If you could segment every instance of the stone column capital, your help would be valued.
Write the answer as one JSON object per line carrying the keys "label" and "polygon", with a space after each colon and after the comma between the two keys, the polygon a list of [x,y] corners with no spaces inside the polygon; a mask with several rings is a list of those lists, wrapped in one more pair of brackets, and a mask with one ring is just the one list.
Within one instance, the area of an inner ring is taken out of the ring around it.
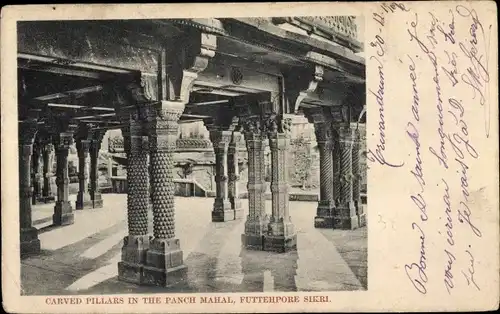
{"label": "stone column capital", "polygon": [[174,150],[176,146],[176,141],[178,134],[178,121],[184,110],[185,106],[184,102],[167,101],[163,101],[155,106],[153,106],[149,112],[149,125],[150,147],[153,151],[160,149],[167,149]]}
{"label": "stone column capital", "polygon": [[69,149],[70,147],[73,143],[73,133],[71,132],[62,132],[53,136],[53,143],[56,150],[65,149]]}
{"label": "stone column capital", "polygon": [[291,131],[292,119],[287,115],[275,114],[271,114],[264,117],[264,129],[266,133],[267,133],[269,137],[273,136],[275,134],[287,134]]}

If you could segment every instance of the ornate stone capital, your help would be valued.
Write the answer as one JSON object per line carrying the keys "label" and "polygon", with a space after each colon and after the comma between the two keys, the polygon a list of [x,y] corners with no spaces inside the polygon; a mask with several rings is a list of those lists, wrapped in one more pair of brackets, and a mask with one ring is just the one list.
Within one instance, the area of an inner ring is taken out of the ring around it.
{"label": "ornate stone capital", "polygon": [[169,149],[174,150],[176,146],[176,142],[178,131],[178,121],[184,110],[185,104],[181,102],[163,101],[157,106],[150,109],[150,147],[153,151],[159,149]]}
{"label": "ornate stone capital", "polygon": [[221,150],[226,151],[231,141],[232,134],[232,131],[214,130],[210,130],[209,133],[212,144],[216,152],[216,153]]}
{"label": "ornate stone capital", "polygon": [[247,139],[249,135],[257,136],[261,136],[264,129],[264,125],[261,117],[256,115],[252,116],[248,116],[244,117],[240,120],[240,124],[241,128],[245,133]]}
{"label": "ornate stone capital", "polygon": [[53,143],[56,150],[63,149],[69,149],[72,144],[74,143],[73,140],[73,133],[71,132],[62,132],[53,136]]}
{"label": "ornate stone capital", "polygon": [[284,116],[286,115],[271,114],[265,118],[265,124],[264,122],[265,132],[269,135],[267,136],[271,136],[276,133],[280,133],[287,134],[289,133],[291,129],[291,125],[292,121],[290,117]]}

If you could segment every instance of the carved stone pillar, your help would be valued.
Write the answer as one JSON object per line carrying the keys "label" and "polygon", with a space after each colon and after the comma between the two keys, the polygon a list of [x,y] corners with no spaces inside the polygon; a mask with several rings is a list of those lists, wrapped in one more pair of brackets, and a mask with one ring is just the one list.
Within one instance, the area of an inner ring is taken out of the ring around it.
{"label": "carved stone pillar", "polygon": [[99,153],[103,137],[105,132],[101,131],[96,131],[98,132],[93,132],[92,137],[90,143],[90,194],[93,208],[103,208],[103,203],[102,196],[99,187],[99,171],[98,169]]}
{"label": "carved stone pillar", "polygon": [[334,218],[334,229],[353,229],[358,228],[359,224],[353,197],[353,184],[352,161],[352,149],[354,134],[354,130],[348,125],[344,125],[338,128],[339,134],[340,156],[340,192],[339,205],[337,208],[336,214]]}
{"label": "carved stone pillar", "polygon": [[20,210],[19,214],[20,220],[20,251],[21,255],[37,253],[40,251],[40,242],[38,238],[38,230],[32,226],[32,214],[31,210],[32,202],[31,195],[32,197],[31,178],[30,170],[31,164],[31,158],[34,138],[37,131],[37,125],[36,120],[26,120],[19,123],[19,148],[19,192]]}
{"label": "carved stone pillar", "polygon": [[289,215],[289,199],[288,166],[288,152],[290,141],[289,135],[291,119],[281,116],[272,116],[266,122],[266,129],[268,133],[271,156],[272,179],[271,183],[272,201],[272,214],[268,226],[268,231],[264,238],[264,251],[288,252],[296,249],[297,241],[297,237],[294,226]]}
{"label": "carved stone pillar", "polygon": [[341,155],[339,137],[338,128],[335,124],[332,129],[333,133],[333,146],[332,157],[333,165],[332,169],[333,175],[333,196],[336,206],[339,206],[340,202],[340,191],[341,187],[340,172],[340,165]]}
{"label": "carved stone pillar", "polygon": [[53,221],[54,225],[68,225],[74,223],[74,215],[72,207],[69,201],[69,182],[68,157],[69,149],[73,142],[73,136],[72,132],[65,131],[57,134],[53,137],[54,144],[56,152],[56,161],[57,165],[56,172],[57,200],[54,208]]}
{"label": "carved stone pillar", "polygon": [[353,183],[353,196],[354,204],[356,208],[356,213],[358,217],[358,222],[360,227],[366,225],[366,216],[363,210],[363,205],[361,201],[361,177],[360,152],[361,142],[360,131],[356,123],[351,127],[354,128],[354,137],[352,149],[352,161]]}
{"label": "carved stone pillar", "polygon": [[127,202],[128,234],[124,239],[122,250],[122,261],[118,263],[119,279],[128,282],[139,284],[144,282],[143,268],[146,263],[146,253],[149,247],[148,222],[148,214],[150,194],[149,189],[148,154],[148,148],[143,136],[145,117],[141,115],[138,109],[131,111],[129,123],[130,127],[122,129],[124,140],[124,146],[127,157]]}
{"label": "carved stone pillar", "polygon": [[228,147],[231,140],[232,131],[228,131],[215,129],[210,131],[210,138],[213,145],[215,156],[215,168],[216,172],[215,176],[216,192],[212,214],[212,222],[221,222],[233,220],[235,219],[234,214],[234,210],[232,210],[228,195]]}
{"label": "carved stone pillar", "polygon": [[264,246],[263,237],[267,232],[268,217],[266,213],[265,204],[265,192],[266,188],[265,181],[265,173],[264,138],[262,132],[260,117],[248,117],[243,120],[244,134],[247,149],[248,159],[248,183],[247,183],[249,211],[245,225],[245,232],[242,236],[242,243],[244,247],[251,249],[262,250]]}
{"label": "carved stone pillar", "polygon": [[89,154],[90,140],[81,138],[77,140],[77,150],[79,162],[78,170],[79,186],[79,190],[77,196],[76,205],[76,209],[93,208],[93,205],[90,193],[89,192]]}
{"label": "carved stone pillar", "polygon": [[169,286],[183,279],[186,274],[187,268],[183,263],[183,253],[180,247],[180,241],[175,238],[175,213],[174,196],[175,188],[173,178],[174,159],[173,155],[175,150],[178,130],[178,121],[185,107],[184,102],[162,101],[161,107],[151,110],[150,121],[150,137],[149,144],[150,148],[151,180],[153,215],[153,238],[150,243],[150,248],[147,253],[146,262],[147,266],[144,267],[144,278],[146,283],[161,286]]}
{"label": "carved stone pillar", "polygon": [[54,174],[53,174],[52,170],[53,161],[54,147],[52,143],[46,143],[43,147],[43,175],[44,173],[43,182],[43,196],[45,203],[54,202],[55,198],[52,192],[52,187],[51,180]]}
{"label": "carved stone pillar", "polygon": [[228,192],[229,200],[231,204],[231,208],[234,212],[234,219],[239,219],[243,218],[243,210],[241,206],[241,202],[239,198],[239,191],[238,187],[239,177],[238,150],[238,144],[241,139],[241,133],[234,131],[232,135],[231,141],[229,145],[227,158],[228,168]]}
{"label": "carved stone pillar", "polygon": [[33,179],[32,183],[33,187],[32,204],[34,205],[38,204],[43,203],[43,198],[42,194],[43,186],[43,150],[42,143],[40,139],[34,142],[33,149],[32,163],[33,167]]}
{"label": "carved stone pillar", "polygon": [[333,228],[333,214],[335,207],[335,202],[334,187],[337,182],[334,182],[333,163],[333,156],[332,152],[334,144],[331,127],[331,123],[327,122],[314,124],[315,130],[316,140],[318,144],[320,159],[320,198],[317,209],[317,214],[314,221],[315,228]]}

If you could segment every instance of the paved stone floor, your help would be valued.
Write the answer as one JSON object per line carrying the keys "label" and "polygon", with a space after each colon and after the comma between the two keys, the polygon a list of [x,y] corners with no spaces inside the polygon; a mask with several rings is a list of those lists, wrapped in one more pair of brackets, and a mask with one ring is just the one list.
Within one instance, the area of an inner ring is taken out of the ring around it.
{"label": "paved stone floor", "polygon": [[[313,225],[316,204],[312,202],[290,202],[290,212],[298,233],[298,252],[283,254],[241,250],[241,234],[244,229],[244,220],[222,223],[211,223],[212,198],[176,198],[176,233],[181,242],[185,263],[188,267],[188,279],[184,284],[168,288],[138,286],[117,281],[117,263],[120,259],[122,240],[126,233],[126,196],[121,194],[105,194],[104,199],[105,208],[100,209],[80,210],[75,212],[75,224],[56,228],[51,226],[53,204],[33,206],[33,218],[35,226],[40,229],[42,254],[23,259],[21,264],[22,290],[24,295],[73,294],[100,294],[156,292],[230,292],[365,290],[367,286],[367,235],[366,228],[350,231],[315,229]],[[267,207],[269,211],[272,205],[268,202]],[[248,205],[243,199],[243,207]]]}

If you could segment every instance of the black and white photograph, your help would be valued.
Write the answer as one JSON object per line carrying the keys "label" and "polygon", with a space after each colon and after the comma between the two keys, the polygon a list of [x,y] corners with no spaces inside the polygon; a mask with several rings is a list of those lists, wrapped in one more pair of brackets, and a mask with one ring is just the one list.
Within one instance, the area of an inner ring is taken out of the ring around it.
{"label": "black and white photograph", "polygon": [[[330,291],[368,290],[367,217],[366,100],[363,16],[295,16],[290,17],[82,20],[17,21],[17,66],[21,295],[100,295],[104,294]],[[203,303],[235,302],[229,297],[206,297]],[[116,296],[86,302],[118,302]],[[170,302],[190,302],[188,296],[178,300],[172,294]],[[328,296],[316,296],[313,302],[328,302]]]}

